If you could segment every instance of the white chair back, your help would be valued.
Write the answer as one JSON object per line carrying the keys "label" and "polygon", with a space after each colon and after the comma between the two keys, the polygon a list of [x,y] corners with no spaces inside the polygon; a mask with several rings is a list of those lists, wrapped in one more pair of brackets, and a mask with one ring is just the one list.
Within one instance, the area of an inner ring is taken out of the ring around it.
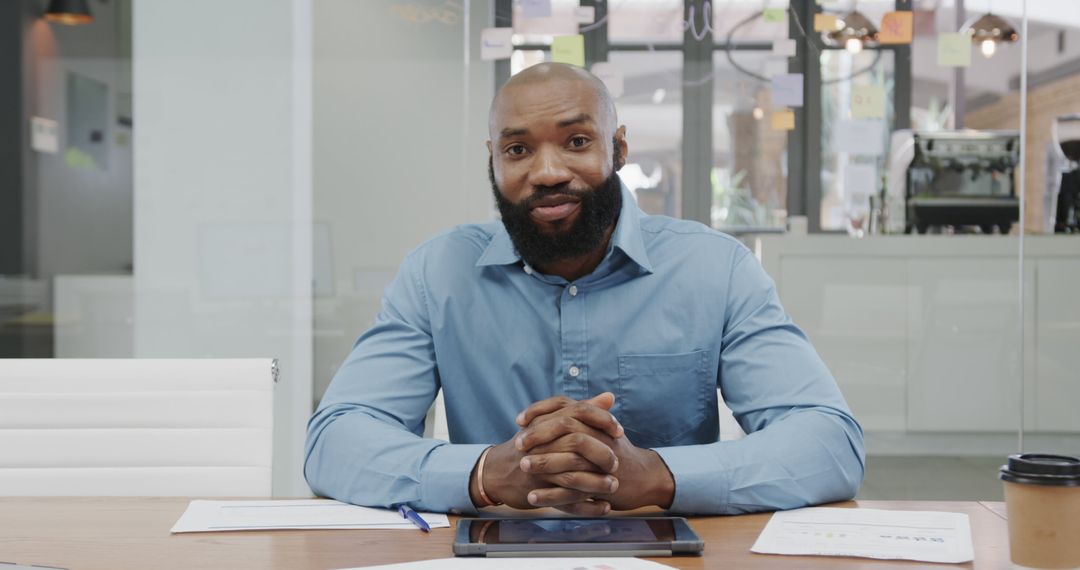
{"label": "white chair back", "polygon": [[0,359],[0,496],[218,496],[263,497],[271,495],[273,398],[276,364],[272,359]]}

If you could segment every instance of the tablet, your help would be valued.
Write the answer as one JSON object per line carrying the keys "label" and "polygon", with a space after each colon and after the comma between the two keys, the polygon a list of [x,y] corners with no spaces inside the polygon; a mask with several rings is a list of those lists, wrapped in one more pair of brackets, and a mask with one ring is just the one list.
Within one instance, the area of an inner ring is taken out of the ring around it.
{"label": "tablet", "polygon": [[653,556],[700,555],[705,545],[683,517],[619,517],[613,518],[514,518],[488,519],[464,518],[459,520],[453,550],[456,556],[484,556],[488,557],[533,556]]}

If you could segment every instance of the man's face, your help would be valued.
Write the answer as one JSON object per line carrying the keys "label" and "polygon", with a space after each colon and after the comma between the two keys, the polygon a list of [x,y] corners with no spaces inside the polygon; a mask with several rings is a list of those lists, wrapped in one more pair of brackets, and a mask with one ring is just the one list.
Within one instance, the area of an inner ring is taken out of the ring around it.
{"label": "man's face", "polygon": [[506,88],[493,111],[490,174],[494,194],[507,229],[519,253],[530,264],[538,265],[588,254],[603,246],[607,229],[616,221],[621,203],[621,195],[615,170],[621,161],[622,131],[613,136],[611,121],[596,94],[586,82],[554,79]]}

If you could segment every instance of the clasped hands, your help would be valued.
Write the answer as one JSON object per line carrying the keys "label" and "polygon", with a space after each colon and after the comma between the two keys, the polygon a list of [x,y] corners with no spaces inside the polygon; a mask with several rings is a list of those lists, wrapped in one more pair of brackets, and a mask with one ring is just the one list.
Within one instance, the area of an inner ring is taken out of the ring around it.
{"label": "clasped hands", "polygon": [[[609,411],[614,403],[614,394],[606,392],[588,400],[577,401],[564,396],[558,396],[535,403],[518,415],[516,422],[521,429],[512,439],[491,448],[486,458],[483,471],[483,485],[486,495],[493,501],[521,509],[548,507],[581,516],[601,516],[612,510],[627,510],[649,505],[670,506],[674,493],[674,480],[665,463],[655,451],[636,447],[627,438],[622,427]],[[480,505],[477,477],[478,469],[474,469],[469,484],[474,504]]]}

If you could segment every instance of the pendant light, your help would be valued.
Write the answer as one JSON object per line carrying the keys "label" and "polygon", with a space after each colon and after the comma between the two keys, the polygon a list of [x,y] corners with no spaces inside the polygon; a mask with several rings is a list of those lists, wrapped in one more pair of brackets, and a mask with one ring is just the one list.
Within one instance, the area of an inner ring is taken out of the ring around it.
{"label": "pendant light", "polygon": [[860,53],[864,47],[876,45],[878,36],[878,29],[866,16],[857,10],[853,10],[836,22],[839,29],[829,31],[824,34],[832,45],[842,46],[852,54]]}
{"label": "pendant light", "polygon": [[47,21],[68,25],[75,25],[88,24],[94,21],[88,5],[88,0],[50,0],[49,4],[44,16]]}
{"label": "pendant light", "polygon": [[979,45],[982,54],[987,58],[992,57],[996,52],[998,44],[1016,42],[1019,38],[1017,31],[1008,21],[1001,17],[988,12],[977,19],[964,25],[960,31],[969,33],[973,43]]}

